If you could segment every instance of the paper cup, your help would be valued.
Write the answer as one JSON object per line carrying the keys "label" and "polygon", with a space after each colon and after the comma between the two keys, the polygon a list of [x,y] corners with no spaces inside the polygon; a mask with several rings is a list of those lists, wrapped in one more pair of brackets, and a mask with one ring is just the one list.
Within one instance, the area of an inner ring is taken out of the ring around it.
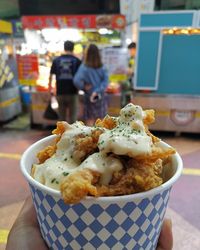
{"label": "paper cup", "polygon": [[[53,141],[54,136],[49,136],[35,143],[26,150],[23,155],[21,161],[21,169],[30,186],[31,191],[42,235],[50,249],[65,249],[69,250],[86,249],[100,249],[104,250],[111,249],[140,249],[151,250],[156,248],[157,243],[169,198],[171,188],[180,176],[182,171],[182,161],[178,153],[172,156],[172,164],[166,168],[164,175],[168,179],[165,183],[158,187],[148,191],[130,195],[94,198],[88,197],[82,200],[79,204],[73,205],[68,205],[63,202],[60,192],[47,187],[34,180],[30,175],[32,164],[37,162],[36,156],[38,152]],[[167,143],[161,142],[162,146],[168,147]]]}

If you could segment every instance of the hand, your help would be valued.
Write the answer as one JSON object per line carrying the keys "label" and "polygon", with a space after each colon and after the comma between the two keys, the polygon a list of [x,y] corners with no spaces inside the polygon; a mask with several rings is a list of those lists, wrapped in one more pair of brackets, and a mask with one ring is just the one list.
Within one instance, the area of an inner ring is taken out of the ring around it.
{"label": "hand", "polygon": [[87,84],[84,85],[84,89],[86,92],[90,90],[92,87],[92,85],[87,83]]}
{"label": "hand", "polygon": [[53,89],[53,91],[52,89],[50,93],[49,91],[49,96],[53,97],[56,96],[56,89]]}
{"label": "hand", "polygon": [[32,201],[31,197],[29,197],[25,202],[9,234],[7,243],[6,250],[28,250],[26,249],[33,250],[48,250],[48,248],[43,240],[39,229],[39,225],[37,221],[36,214]]}
{"label": "hand", "polygon": [[90,102],[95,103],[98,99],[98,94],[95,92],[93,92],[90,97]]}
{"label": "hand", "polygon": [[172,226],[172,223],[170,219],[165,219],[163,223],[161,231],[158,242],[157,249],[155,250],[172,250],[173,244]]}

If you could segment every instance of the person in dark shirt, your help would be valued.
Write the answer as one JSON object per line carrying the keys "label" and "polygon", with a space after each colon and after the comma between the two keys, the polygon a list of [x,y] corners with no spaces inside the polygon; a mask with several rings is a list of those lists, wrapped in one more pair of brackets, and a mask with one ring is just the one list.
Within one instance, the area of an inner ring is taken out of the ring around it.
{"label": "person in dark shirt", "polygon": [[81,62],[78,58],[73,55],[74,45],[74,43],[70,41],[65,41],[64,46],[65,54],[62,55],[54,59],[51,67],[49,81],[49,91],[51,94],[52,90],[52,77],[54,73],[56,76],[56,97],[58,102],[59,108],[58,107],[59,115],[59,119],[62,120],[66,120],[66,110],[67,112],[68,122],[71,123],[75,122],[77,119],[78,94],[78,89],[74,86],[73,79],[75,74],[79,67],[81,63]]}

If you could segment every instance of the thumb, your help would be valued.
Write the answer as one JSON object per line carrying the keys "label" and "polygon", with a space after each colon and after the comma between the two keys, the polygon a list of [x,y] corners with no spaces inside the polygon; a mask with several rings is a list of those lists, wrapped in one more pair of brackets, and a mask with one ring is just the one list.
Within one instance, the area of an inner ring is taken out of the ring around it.
{"label": "thumb", "polygon": [[159,237],[157,250],[172,250],[173,244],[172,226],[172,222],[171,219],[165,219],[162,226],[161,232]]}

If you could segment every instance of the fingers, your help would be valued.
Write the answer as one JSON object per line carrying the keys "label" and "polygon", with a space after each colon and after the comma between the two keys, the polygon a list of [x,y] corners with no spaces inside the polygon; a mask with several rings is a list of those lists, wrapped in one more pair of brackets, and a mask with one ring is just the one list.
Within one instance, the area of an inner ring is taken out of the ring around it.
{"label": "fingers", "polygon": [[38,221],[37,221],[35,209],[33,204],[31,196],[29,196],[25,201],[23,206],[20,212],[17,220],[23,221],[24,224],[28,226],[30,225],[33,226],[38,226]]}
{"label": "fingers", "polygon": [[36,214],[31,198],[32,197],[28,197],[25,202],[13,226],[9,234],[7,243],[6,250],[28,250],[26,249],[33,250],[37,249],[42,250],[48,250],[48,249],[44,241],[41,236],[38,223],[37,221]]}
{"label": "fingers", "polygon": [[173,244],[172,226],[172,221],[169,219],[165,219],[163,223],[160,235],[158,242],[158,245],[157,250],[172,250]]}

